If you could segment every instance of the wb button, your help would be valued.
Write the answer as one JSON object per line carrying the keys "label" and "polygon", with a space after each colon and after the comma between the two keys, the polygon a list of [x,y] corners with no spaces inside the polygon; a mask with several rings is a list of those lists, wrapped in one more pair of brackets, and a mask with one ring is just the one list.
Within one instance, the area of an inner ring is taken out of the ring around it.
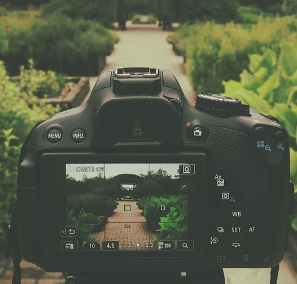
{"label": "wb button", "polygon": [[194,175],[195,173],[195,165],[193,164],[186,164],[184,165],[180,165],[179,168],[179,173],[182,175]]}

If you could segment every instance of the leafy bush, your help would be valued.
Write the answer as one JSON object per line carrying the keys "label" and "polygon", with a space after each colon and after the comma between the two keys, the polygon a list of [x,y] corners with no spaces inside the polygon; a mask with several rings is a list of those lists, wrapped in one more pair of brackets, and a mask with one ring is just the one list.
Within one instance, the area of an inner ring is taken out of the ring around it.
{"label": "leafy bush", "polygon": [[39,102],[38,98],[33,95],[30,88],[28,92],[22,91],[18,83],[10,79],[6,72],[3,62],[0,62],[0,142],[0,150],[1,154],[0,163],[0,243],[4,238],[4,227],[11,222],[10,221],[11,210],[16,198],[16,179],[17,175],[18,159],[21,147],[26,137],[34,125],[39,121],[47,119],[56,113],[59,109]]}
{"label": "leafy bush", "polygon": [[33,25],[30,34],[30,41],[28,44],[34,59],[40,69],[47,70],[49,69],[62,72],[71,75],[83,75],[85,76],[98,74],[98,56],[104,56],[113,50],[114,39],[110,32],[99,23],[91,21],[80,20],[74,21],[66,17],[53,16],[43,25]]}
{"label": "leafy bush", "polygon": [[[291,179],[296,187],[297,183],[297,94],[297,49],[293,44],[283,41],[280,45],[280,53],[278,54],[272,50],[267,50],[263,55],[257,54],[250,55],[249,72],[245,69],[240,76],[242,81],[238,82],[232,81],[224,82],[225,90],[225,95],[237,98],[255,108],[264,114],[269,114],[277,117],[284,126],[288,133],[289,137],[291,161],[290,168]],[[292,220],[292,226],[297,232],[297,209]],[[297,201],[297,188],[295,188],[296,193],[295,195]]]}
{"label": "leafy bush", "polygon": [[101,195],[95,194],[71,194],[73,195],[68,195],[67,200],[67,206],[68,210],[73,210],[75,214],[78,214],[82,209],[87,213],[91,213],[98,216],[110,216],[114,213],[114,209],[116,209],[118,204],[115,200],[109,197],[105,197]]}
{"label": "leafy bush", "polygon": [[20,80],[19,85],[20,91],[36,96],[39,98],[49,97],[53,97],[58,96],[61,92],[63,88],[66,83],[66,80],[64,76],[56,73],[52,71],[46,71],[38,70],[34,69],[34,63],[32,59],[30,59],[28,68],[25,68],[25,66],[21,66],[20,71]]}
{"label": "leafy bush", "polygon": [[97,216],[94,215],[90,213],[87,213],[82,210],[77,214],[75,214],[73,210],[70,210],[67,215],[67,224],[76,226],[77,230],[77,236],[75,240],[77,240],[81,242],[86,241],[91,241],[90,232],[92,232],[93,228],[92,224],[96,223],[98,220]]}
{"label": "leafy bush", "polygon": [[188,204],[187,200],[184,200],[182,206],[178,205],[171,207],[169,213],[165,216],[167,217],[162,217],[161,216],[159,225],[160,225],[158,240],[182,240],[187,238],[188,236]]}
{"label": "leafy bush", "polygon": [[171,0],[170,5],[175,11],[179,11],[177,16],[180,21],[193,23],[199,20],[207,20],[214,21],[222,23],[233,21],[238,19],[238,11],[237,13],[238,5],[238,0],[210,0],[206,1],[194,0],[182,0],[184,1],[176,0]]}
{"label": "leafy bush", "polygon": [[206,92],[220,93],[224,91],[222,81],[233,80],[240,80],[239,75],[243,69],[247,68],[249,63],[248,54],[258,53],[262,55],[267,47],[278,53],[280,40],[285,39],[297,44],[297,35],[296,31],[297,19],[293,17],[286,17],[266,18],[260,17],[258,23],[249,30],[244,28],[238,24],[231,23],[224,25],[209,23],[203,24],[199,23],[191,26],[182,26],[169,40],[178,44],[179,52],[186,56],[186,72],[193,87],[197,93],[208,93]]}
{"label": "leafy bush", "polygon": [[100,5],[99,1],[94,1],[88,0],[87,2],[84,0],[51,0],[50,2],[45,4],[41,5],[40,10],[41,11],[43,15],[49,15],[56,14],[54,15],[60,14],[60,17],[63,17],[63,15],[70,17],[74,19],[78,19],[82,18],[87,19],[98,19],[98,9],[100,9]]}
{"label": "leafy bush", "polygon": [[[177,206],[181,206],[179,207],[185,211],[186,207],[184,207],[185,201],[187,204],[187,196],[183,195],[178,195],[180,196],[171,196],[167,198],[163,197],[158,198],[154,197],[147,198],[146,201],[141,201],[140,206],[144,205],[144,209],[143,210],[144,216],[149,227],[153,230],[161,229],[160,228],[160,222],[161,218],[164,213],[165,212],[160,210],[161,206],[161,205],[165,205],[165,208],[172,208]],[[188,213],[184,213],[185,215]],[[169,213],[168,211],[167,214]]]}
{"label": "leafy bush", "polygon": [[149,180],[145,180],[145,181],[136,186],[133,190],[133,197],[136,198],[141,198],[149,196],[160,196],[162,195],[162,191],[161,188],[158,183]]}
{"label": "leafy bush", "polygon": [[8,29],[7,36],[9,44],[9,50],[0,58],[6,62],[9,71],[13,74],[17,74],[20,65],[26,63],[29,58],[33,58],[37,68],[44,70],[50,70],[70,75],[87,76],[98,75],[100,66],[104,63],[104,57],[113,50],[113,44],[119,39],[114,31],[109,30],[103,27],[100,23],[84,19],[74,20],[65,16],[54,15],[46,19],[32,19],[28,28],[25,28],[20,24],[16,27]]}
{"label": "leafy bush", "polygon": [[142,17],[145,15],[135,14],[132,19],[132,21],[134,24],[138,23],[142,23],[151,24],[156,23],[157,20],[154,15],[151,14],[147,15],[148,19],[146,22],[142,22],[141,20],[141,16]]}

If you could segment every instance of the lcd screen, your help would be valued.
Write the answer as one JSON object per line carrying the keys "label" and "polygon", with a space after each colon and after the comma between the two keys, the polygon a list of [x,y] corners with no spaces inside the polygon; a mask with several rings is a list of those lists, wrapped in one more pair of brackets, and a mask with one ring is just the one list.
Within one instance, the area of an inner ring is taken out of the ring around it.
{"label": "lcd screen", "polygon": [[66,165],[65,189],[66,197],[66,222],[60,228],[61,251],[139,251],[143,252],[152,251],[195,251],[195,243],[189,232],[189,199],[194,186],[193,179],[196,174],[195,164],[179,163],[110,163],[70,164]]}

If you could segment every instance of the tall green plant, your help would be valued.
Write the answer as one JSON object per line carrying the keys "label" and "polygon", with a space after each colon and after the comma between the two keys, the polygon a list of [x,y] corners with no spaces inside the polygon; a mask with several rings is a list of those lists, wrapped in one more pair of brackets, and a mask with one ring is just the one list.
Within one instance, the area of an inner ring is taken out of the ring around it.
{"label": "tall green plant", "polygon": [[47,119],[58,111],[58,109],[46,104],[39,103],[38,98],[34,96],[31,92],[23,92],[17,82],[13,81],[7,74],[4,64],[0,61],[0,141],[0,227],[0,242],[4,241],[4,229],[6,225],[10,223],[10,218],[12,207],[16,199],[16,184],[18,161],[19,153],[22,145],[26,137],[34,125],[39,121]]}
{"label": "tall green plant", "polygon": [[[265,114],[269,114],[278,118],[288,132],[290,145],[290,155],[291,159],[290,164],[290,169],[291,179],[295,185],[296,197],[297,199],[297,108],[297,48],[292,44],[283,40],[280,44],[280,53],[278,54],[271,50],[267,50],[263,55],[255,54],[249,56],[250,61],[249,66],[249,70],[244,70],[240,76],[241,80],[238,82],[231,80],[223,83],[225,87],[225,95],[236,98]],[[292,227],[297,231],[297,210],[292,220]]]}

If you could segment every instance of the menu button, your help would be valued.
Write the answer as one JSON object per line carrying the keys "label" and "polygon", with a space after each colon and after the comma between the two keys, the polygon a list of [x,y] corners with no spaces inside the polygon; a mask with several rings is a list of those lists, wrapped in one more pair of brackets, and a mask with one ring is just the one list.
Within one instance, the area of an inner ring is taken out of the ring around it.
{"label": "menu button", "polygon": [[48,141],[52,143],[56,143],[60,141],[62,138],[62,134],[61,130],[60,130],[56,128],[53,128],[55,129],[51,129],[47,134],[47,137]]}

